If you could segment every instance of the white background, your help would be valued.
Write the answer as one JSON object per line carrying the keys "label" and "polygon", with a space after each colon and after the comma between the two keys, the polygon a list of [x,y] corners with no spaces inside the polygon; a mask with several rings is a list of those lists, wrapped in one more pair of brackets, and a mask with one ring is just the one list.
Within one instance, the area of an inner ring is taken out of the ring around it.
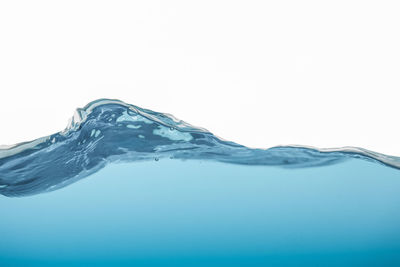
{"label": "white background", "polygon": [[281,144],[301,144],[321,147],[358,146],[394,155],[400,155],[399,91],[400,87],[400,7],[397,1],[173,1],[18,1],[0,1],[0,144],[11,144],[44,136],[64,129],[75,108],[80,107],[97,98],[115,98],[143,107],[170,113],[192,124],[204,127],[221,137],[253,147],[268,147]]}

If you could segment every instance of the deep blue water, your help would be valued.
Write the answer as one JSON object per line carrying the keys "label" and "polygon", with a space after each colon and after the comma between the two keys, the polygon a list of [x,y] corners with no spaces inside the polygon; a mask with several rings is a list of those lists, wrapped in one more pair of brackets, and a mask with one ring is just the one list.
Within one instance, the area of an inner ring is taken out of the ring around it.
{"label": "deep blue water", "polygon": [[246,166],[196,161],[179,161],[166,159],[152,162],[112,164],[88,178],[58,191],[21,198],[0,198],[1,219],[0,224],[0,262],[7,266],[12,264],[18,266],[109,266],[134,265],[185,266],[189,265],[210,266],[398,266],[400,262],[400,177],[397,170],[361,160],[351,160],[344,163],[324,167],[289,170],[274,167]]}
{"label": "deep blue water", "polygon": [[0,151],[0,266],[400,266],[400,175],[398,158],[356,148],[325,150],[302,147],[278,147],[266,150],[248,148],[219,138],[203,129],[194,127],[167,115],[108,100],[101,100],[84,107],[65,131]]}

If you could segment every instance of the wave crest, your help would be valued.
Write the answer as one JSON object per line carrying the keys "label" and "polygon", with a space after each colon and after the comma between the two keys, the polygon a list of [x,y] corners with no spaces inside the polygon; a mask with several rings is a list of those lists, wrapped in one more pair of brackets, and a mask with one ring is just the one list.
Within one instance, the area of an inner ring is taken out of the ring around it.
{"label": "wave crest", "polygon": [[205,129],[193,126],[168,114],[156,112],[125,103],[118,100],[100,99],[90,103],[81,109],[77,109],[65,130],[55,134],[28,142],[22,143],[0,150],[0,194],[7,196],[26,196],[54,190],[68,185],[97,171],[110,162],[154,160],[167,157],[173,159],[211,160],[220,162],[236,164],[290,167],[308,167],[332,164],[351,158],[359,158],[381,163],[396,168],[400,168],[400,158],[384,155],[360,148],[350,147],[331,149],[321,149],[299,146],[282,146],[265,149],[252,149],[217,137]]}

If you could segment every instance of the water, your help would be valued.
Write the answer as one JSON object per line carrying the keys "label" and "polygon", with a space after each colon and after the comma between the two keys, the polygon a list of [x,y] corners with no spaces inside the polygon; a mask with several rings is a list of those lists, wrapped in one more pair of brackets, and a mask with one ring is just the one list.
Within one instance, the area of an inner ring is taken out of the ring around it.
{"label": "water", "polygon": [[251,149],[220,139],[203,129],[196,128],[166,115],[107,100],[101,100],[90,104],[78,113],[67,129],[59,133],[0,151],[0,247],[0,266],[400,266],[400,175],[397,158],[355,148],[320,150],[301,147],[279,147],[267,150]]}

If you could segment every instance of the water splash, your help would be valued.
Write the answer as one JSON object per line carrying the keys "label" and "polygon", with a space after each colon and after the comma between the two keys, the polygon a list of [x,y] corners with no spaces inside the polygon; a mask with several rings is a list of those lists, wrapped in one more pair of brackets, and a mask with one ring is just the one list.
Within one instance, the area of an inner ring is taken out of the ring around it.
{"label": "water splash", "polygon": [[360,148],[350,147],[331,149],[321,149],[298,146],[282,146],[265,149],[253,149],[231,142],[223,140],[204,129],[193,126],[168,114],[156,112],[125,103],[119,100],[99,99],[88,104],[82,109],[78,109],[65,130],[61,132],[0,150],[0,194],[7,196],[26,196],[51,191],[64,187],[97,171],[110,162],[129,162],[155,160],[165,158],[185,160],[204,160],[235,164],[277,166],[289,168],[320,166],[337,163],[352,158],[358,158],[383,164],[396,168],[400,168],[400,158],[384,155]]}

